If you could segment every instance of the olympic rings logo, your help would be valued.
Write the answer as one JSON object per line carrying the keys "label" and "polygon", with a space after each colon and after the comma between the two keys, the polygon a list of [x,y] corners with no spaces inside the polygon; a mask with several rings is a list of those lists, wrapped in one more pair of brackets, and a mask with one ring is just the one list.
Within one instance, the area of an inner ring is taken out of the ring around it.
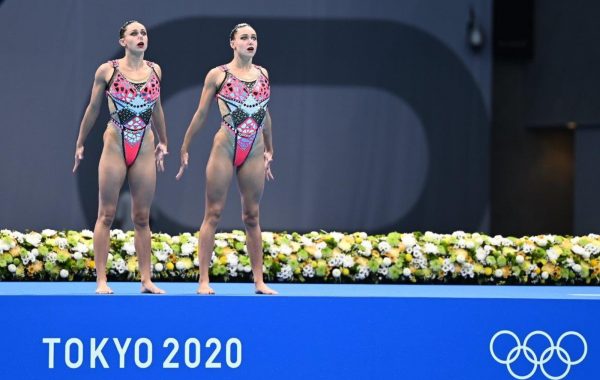
{"label": "olympic rings logo", "polygon": [[[516,334],[508,330],[500,330],[491,339],[489,347],[491,355],[498,363],[506,365],[508,371],[515,379],[524,380],[531,378],[536,373],[538,366],[546,378],[553,380],[560,380],[566,377],[570,371],[571,367],[580,363],[584,360],[587,354],[587,340],[579,333],[574,331],[570,331],[563,333],[555,344],[549,334],[543,331],[538,330],[530,333],[526,336],[522,344]],[[515,340],[516,344],[508,353],[505,359],[498,358],[494,350],[494,344],[497,338],[503,335],[507,335],[511,337]],[[580,339],[583,346],[583,352],[577,360],[572,360],[569,354],[561,345],[562,341],[569,336],[574,336]],[[528,373],[524,375],[519,375],[515,373],[511,366],[520,356],[522,351],[525,357],[533,366],[532,370]],[[548,373],[544,366],[547,363],[552,359],[555,353],[556,353],[561,362],[565,364],[566,368],[562,374],[555,376]],[[539,359],[533,349],[528,346],[528,343],[531,338],[538,335],[547,339],[549,346],[541,354]]]}

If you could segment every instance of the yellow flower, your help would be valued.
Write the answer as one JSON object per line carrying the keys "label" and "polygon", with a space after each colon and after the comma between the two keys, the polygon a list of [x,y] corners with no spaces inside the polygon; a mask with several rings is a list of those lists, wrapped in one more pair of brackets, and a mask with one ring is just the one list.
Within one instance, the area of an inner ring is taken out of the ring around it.
{"label": "yellow flower", "polygon": [[343,268],[342,270],[342,274],[346,276],[347,276],[351,273],[350,272],[348,268]]}
{"label": "yellow flower", "polygon": [[93,269],[91,270],[95,269],[95,261],[93,260],[88,260],[86,263],[86,265],[88,269]]}
{"label": "yellow flower", "polygon": [[165,266],[167,270],[171,271],[172,270],[174,269],[174,264],[171,262],[167,262]]}
{"label": "yellow flower", "polygon": [[352,244],[349,242],[345,240],[342,240],[338,245],[338,246],[342,251],[347,252],[351,250]]}
{"label": "yellow flower", "polygon": [[225,265],[227,264],[227,257],[224,255],[219,258],[219,262],[220,264]]}
{"label": "yellow flower", "polygon": [[485,267],[484,272],[484,273],[486,276],[490,276],[491,275],[493,271],[491,270],[493,269],[489,267]]}
{"label": "yellow flower", "polygon": [[413,261],[413,257],[410,253],[406,253],[408,254],[405,254],[405,260],[410,263],[411,262]]}
{"label": "yellow flower", "polygon": [[9,253],[10,253],[12,257],[16,257],[20,256],[20,248],[18,245],[10,249]]}

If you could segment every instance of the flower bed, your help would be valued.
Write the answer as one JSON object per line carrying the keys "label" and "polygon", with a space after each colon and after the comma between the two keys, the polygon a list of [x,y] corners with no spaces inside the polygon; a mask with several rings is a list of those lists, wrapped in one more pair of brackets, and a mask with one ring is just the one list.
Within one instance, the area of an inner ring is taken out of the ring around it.
{"label": "flower bed", "polygon": [[[525,236],[520,238],[495,236],[458,231],[451,234],[393,232],[386,235],[368,235],[364,233],[312,232],[307,234],[263,232],[264,267],[265,277],[268,281],[290,282],[349,283],[453,283],[498,284],[598,284],[600,280],[600,236],[594,234],[578,237],[566,237],[554,235]],[[22,233],[8,230],[0,230],[0,280],[5,281],[78,281],[95,279],[92,237],[92,231],[47,231]],[[197,236],[187,233],[173,236],[156,232],[152,237],[152,267],[154,279],[161,281],[196,281],[198,277]],[[251,281],[251,269],[243,231],[216,234],[210,270],[213,281]],[[112,230],[107,269],[110,280],[139,280],[138,264],[135,252],[133,232]]]}

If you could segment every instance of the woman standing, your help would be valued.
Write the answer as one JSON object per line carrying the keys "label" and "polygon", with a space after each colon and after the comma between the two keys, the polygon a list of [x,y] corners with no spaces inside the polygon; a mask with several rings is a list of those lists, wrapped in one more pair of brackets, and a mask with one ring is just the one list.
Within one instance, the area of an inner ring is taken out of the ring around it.
{"label": "woman standing", "polygon": [[[110,228],[114,219],[120,190],[127,175],[132,201],[132,218],[135,228],[135,246],[138,257],[141,276],[141,291],[145,293],[162,294],[163,290],[157,287],[151,280],[151,232],[149,226],[150,207],[154,196],[156,181],[156,169],[164,171],[164,157],[167,153],[167,138],[163,112],[160,100],[160,90],[161,68],[156,64],[143,59],[148,46],[147,30],[139,21],[128,21],[121,27],[119,43],[126,50],[123,58],[103,63],[96,71],[90,100],[82,120],[76,145],[74,173],[84,156],[84,142],[96,120],[101,105],[103,92],[107,97],[111,117],[103,137],[104,145],[99,164],[99,209],[94,231],[94,249],[97,283],[96,294],[113,294],[107,283],[106,266],[110,241]],[[151,125],[155,126],[159,140],[155,148]]]}
{"label": "woman standing", "polygon": [[270,167],[273,157],[273,150],[271,128],[271,120],[267,107],[270,96],[270,86],[267,70],[252,63],[258,44],[256,31],[249,24],[243,23],[235,26],[230,35],[230,45],[233,50],[233,60],[227,64],[210,70],[205,79],[199,105],[186,132],[181,151],[181,166],[176,178],[180,179],[188,165],[189,158],[188,149],[192,138],[205,124],[208,111],[212,98],[216,97],[222,118],[221,127],[215,136],[206,169],[205,213],[200,231],[199,250],[200,276],[198,294],[214,294],[214,290],[209,286],[209,266],[213,250],[215,233],[226,199],[233,174],[236,174],[241,195],[242,215],[247,237],[247,247],[250,258],[256,293],[263,294],[278,294],[264,283],[263,276],[263,257],[261,231],[259,223],[259,203],[263,192],[265,179],[274,179]]}

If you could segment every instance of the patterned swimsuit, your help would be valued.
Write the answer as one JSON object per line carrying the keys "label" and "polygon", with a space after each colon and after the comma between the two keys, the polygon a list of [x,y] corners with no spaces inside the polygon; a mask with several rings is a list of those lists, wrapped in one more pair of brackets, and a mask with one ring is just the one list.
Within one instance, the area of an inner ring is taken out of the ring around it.
{"label": "patterned swimsuit", "polygon": [[151,126],[151,117],[154,106],[160,95],[160,83],[152,62],[146,61],[146,64],[152,69],[149,79],[142,83],[137,83],[131,82],[124,77],[118,68],[119,64],[118,60],[111,61],[114,71],[106,91],[107,98],[111,100],[114,106],[114,110],[111,114],[111,123],[121,131],[124,157],[127,167],[133,166],[139,153],[146,130]]}
{"label": "patterned swimsuit", "polygon": [[260,72],[260,76],[257,80],[250,82],[243,81],[232,74],[226,65],[219,67],[227,74],[216,94],[216,98],[222,100],[227,107],[228,112],[222,116],[222,125],[228,128],[235,137],[233,163],[234,167],[239,167],[244,163],[252,149],[254,142],[261,127],[263,127],[267,112],[267,107],[270,97],[270,86],[268,78],[264,75],[260,66],[254,65]]}

